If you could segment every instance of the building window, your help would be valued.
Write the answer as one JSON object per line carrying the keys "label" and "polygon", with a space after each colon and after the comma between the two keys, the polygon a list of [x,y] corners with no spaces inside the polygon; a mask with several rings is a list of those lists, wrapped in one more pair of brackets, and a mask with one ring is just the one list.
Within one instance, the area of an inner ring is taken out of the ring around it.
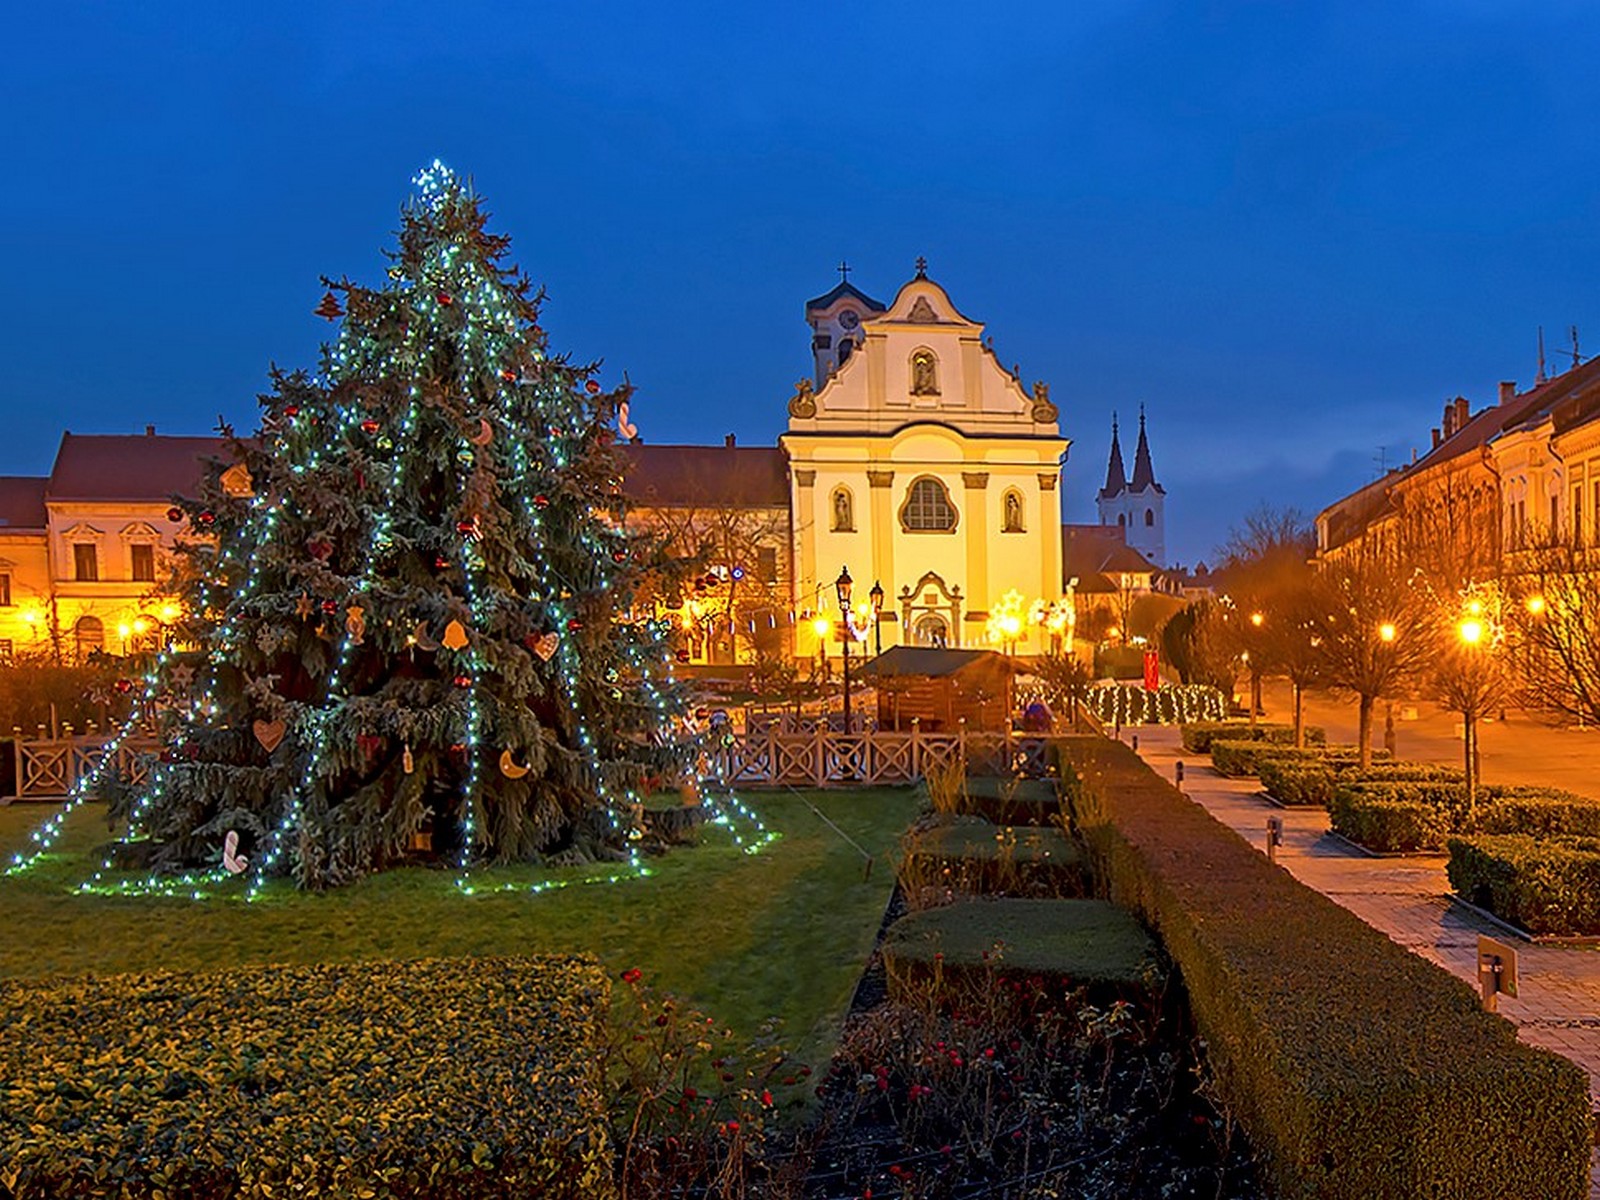
{"label": "building window", "polygon": [[1583,541],[1583,491],[1581,485],[1573,488],[1571,499],[1571,540],[1576,545],[1581,545]]}
{"label": "building window", "polygon": [[155,582],[155,564],[154,547],[146,542],[129,546],[131,571],[131,579],[136,582]]}
{"label": "building window", "polygon": [[0,573],[0,607],[9,607],[13,604],[11,590],[11,575],[7,573]]}
{"label": "building window", "polygon": [[841,340],[838,349],[838,365],[841,369],[850,358],[853,348],[853,342],[847,338]]}
{"label": "building window", "polygon": [[831,501],[831,530],[838,532],[853,532],[855,529],[853,517],[853,498],[848,488],[839,487],[833,490]]}
{"label": "building window", "polygon": [[1153,510],[1147,508],[1144,514],[1144,525],[1148,528],[1153,527],[1154,521],[1154,517]]}
{"label": "building window", "polygon": [[919,349],[912,354],[910,361],[910,369],[911,379],[910,394],[914,396],[939,396],[939,388],[937,376],[937,359],[931,350]]}
{"label": "building window", "polygon": [[778,583],[777,552],[773,547],[760,546],[756,548],[757,570],[757,575],[760,581],[767,584]]}
{"label": "building window", "polygon": [[77,658],[79,662],[86,661],[89,655],[104,648],[104,627],[100,619],[92,616],[83,616],[74,625],[74,634]]}
{"label": "building window", "polygon": [[902,526],[909,531],[949,531],[954,529],[958,517],[943,484],[935,478],[925,477],[914,481],[908,492],[906,501],[901,513]]}
{"label": "building window", "polygon": [[98,580],[97,547],[91,543],[76,543],[73,547],[74,561],[75,581],[91,582]]}
{"label": "building window", "polygon": [[1127,523],[1126,514],[1119,513],[1117,521],[1119,528],[1125,528]]}

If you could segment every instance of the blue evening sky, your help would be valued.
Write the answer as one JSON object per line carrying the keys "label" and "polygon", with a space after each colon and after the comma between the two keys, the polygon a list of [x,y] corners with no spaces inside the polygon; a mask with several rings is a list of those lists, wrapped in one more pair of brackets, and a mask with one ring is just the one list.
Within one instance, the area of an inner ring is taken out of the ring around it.
{"label": "blue evening sky", "polygon": [[1243,513],[1263,501],[1315,510],[1417,448],[1454,394],[1489,404],[1499,380],[1533,381],[1538,326],[1557,365],[1572,325],[1598,350],[1600,11],[1582,3],[942,3],[444,3],[163,3],[11,5],[0,60],[0,141],[10,182],[0,187],[0,407],[7,417],[0,472],[45,473],[62,430],[208,433],[219,414],[249,426],[268,363],[312,366],[327,326],[312,315],[322,273],[375,281],[412,173],[435,155],[475,179],[525,268],[548,288],[551,343],[635,381],[634,415],[648,441],[776,441],[793,382],[810,367],[802,301],[831,287],[842,256],[858,286],[887,301],[921,254],[964,311],[988,324],[1002,360],[1051,383],[1073,448],[1066,478],[1067,519],[1091,520],[1115,409],[1128,429],[1145,403],[1176,558],[1206,557]]}

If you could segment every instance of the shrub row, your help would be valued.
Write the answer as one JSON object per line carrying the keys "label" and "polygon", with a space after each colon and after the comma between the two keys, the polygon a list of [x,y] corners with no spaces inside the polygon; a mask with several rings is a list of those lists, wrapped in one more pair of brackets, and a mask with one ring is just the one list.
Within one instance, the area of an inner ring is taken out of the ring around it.
{"label": "shrub row", "polygon": [[1058,751],[1078,766],[1083,782],[1072,802],[1073,815],[1088,838],[1098,878],[1108,881],[1111,897],[1143,915],[1178,966],[1223,1097],[1245,1127],[1281,1200],[1483,1195],[1487,1186],[1502,1200],[1579,1200],[1587,1196],[1592,1129],[1586,1074],[1560,1056],[1518,1043],[1511,1024],[1482,1010],[1473,991],[1270,864],[1237,836],[1156,776],[1126,747],[1101,739],[1062,739]]}
{"label": "shrub row", "polygon": [[1570,837],[1540,838],[1519,834],[1450,838],[1449,882],[1459,895],[1533,934],[1572,936],[1600,936],[1600,839]]}
{"label": "shrub row", "polygon": [[971,899],[906,915],[889,928],[885,936],[883,955],[890,996],[905,1001],[930,983],[958,1005],[968,992],[982,992],[991,978],[1040,977],[1084,990],[1092,1002],[1104,1004],[1117,999],[1145,999],[1160,992],[1162,974],[1154,941],[1128,911],[1099,899],[1014,899]]}
{"label": "shrub row", "polygon": [[1081,897],[1087,892],[1085,855],[1080,845],[1056,828],[1000,826],[973,816],[956,816],[912,831],[904,840],[899,879],[914,907],[926,891],[1021,896]]}
{"label": "shrub row", "polygon": [[1438,781],[1461,780],[1462,775],[1459,769],[1423,763],[1397,762],[1375,762],[1363,771],[1355,760],[1310,761],[1276,756],[1258,759],[1257,768],[1264,790],[1284,805],[1326,807],[1331,804],[1335,790],[1340,784],[1353,782]]}
{"label": "shrub row", "polygon": [[[1219,773],[1232,777],[1243,777],[1257,774],[1261,762],[1271,759],[1288,762],[1310,763],[1353,764],[1358,760],[1358,747],[1345,745],[1320,745],[1297,748],[1263,741],[1241,741],[1213,740],[1210,749],[1213,765]],[[1373,751],[1374,759],[1387,758],[1387,751]]]}
{"label": "shrub row", "polygon": [[580,958],[503,958],[236,969],[224,974],[164,974],[0,984],[8,1031],[0,1043],[0,1192],[16,1200],[38,1197],[181,1196],[191,1199],[298,1195],[329,1197],[605,1197],[613,1194],[613,1165],[596,1062],[609,997],[606,976],[592,960]]}
{"label": "shrub row", "polygon": [[970,776],[965,780],[964,791],[958,802],[958,811],[980,817],[997,825],[1048,826],[1058,824],[1062,808],[1055,782],[1051,780],[1036,780],[991,776]]}
{"label": "shrub row", "polygon": [[1404,853],[1442,850],[1451,834],[1515,834],[1600,836],[1600,801],[1568,792],[1534,787],[1491,785],[1478,787],[1475,804],[1469,809],[1464,782],[1445,780],[1379,780],[1349,779],[1337,784],[1329,809],[1334,832],[1374,851]]}
{"label": "shrub row", "polygon": [[[1261,723],[1251,726],[1248,722],[1236,721],[1198,722],[1185,723],[1181,730],[1182,747],[1189,753],[1208,753],[1213,740],[1252,741],[1264,741],[1286,746],[1294,746],[1294,733],[1292,725]],[[1305,726],[1303,741],[1309,745],[1320,744],[1326,741],[1325,729],[1315,726]]]}

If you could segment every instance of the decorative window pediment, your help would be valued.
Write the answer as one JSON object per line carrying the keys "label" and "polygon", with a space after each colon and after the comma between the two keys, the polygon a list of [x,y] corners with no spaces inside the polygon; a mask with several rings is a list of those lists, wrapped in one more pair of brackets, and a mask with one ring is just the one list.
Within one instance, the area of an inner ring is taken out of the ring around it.
{"label": "decorative window pediment", "polygon": [[97,542],[104,536],[104,532],[84,522],[79,522],[63,531],[62,536],[64,540],[75,543],[84,542]]}
{"label": "decorative window pediment", "polygon": [[120,537],[127,542],[158,542],[162,539],[159,531],[149,524],[142,521],[137,521],[129,524],[120,531]]}

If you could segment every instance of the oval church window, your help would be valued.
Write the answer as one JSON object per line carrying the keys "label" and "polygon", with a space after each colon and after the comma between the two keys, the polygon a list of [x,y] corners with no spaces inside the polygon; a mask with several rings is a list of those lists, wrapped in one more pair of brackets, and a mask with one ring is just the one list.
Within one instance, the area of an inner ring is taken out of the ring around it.
{"label": "oval church window", "polygon": [[957,521],[956,511],[942,482],[932,477],[922,477],[912,483],[901,511],[902,526],[909,531],[949,531],[954,529]]}

